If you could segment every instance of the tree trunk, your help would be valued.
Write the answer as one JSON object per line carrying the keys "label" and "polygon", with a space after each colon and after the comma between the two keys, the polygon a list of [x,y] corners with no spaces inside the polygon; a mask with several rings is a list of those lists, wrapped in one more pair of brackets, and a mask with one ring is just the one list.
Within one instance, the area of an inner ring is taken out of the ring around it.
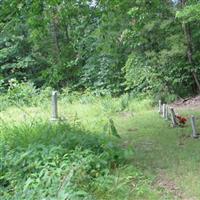
{"label": "tree trunk", "polygon": [[57,63],[57,64],[61,64],[60,54],[59,39],[59,26],[57,16],[56,10],[54,7],[53,11],[52,26],[52,35],[54,50],[54,56]]}
{"label": "tree trunk", "polygon": [[[187,55],[188,61],[189,63],[192,68],[191,72],[197,87],[198,91],[199,94],[200,92],[200,85],[199,81],[197,77],[197,73],[195,72],[193,58],[193,52],[192,35],[191,28],[189,23],[186,24],[184,21],[182,24],[182,26],[186,40],[187,46]],[[187,0],[182,0],[181,2],[182,8],[184,8],[186,1]]]}

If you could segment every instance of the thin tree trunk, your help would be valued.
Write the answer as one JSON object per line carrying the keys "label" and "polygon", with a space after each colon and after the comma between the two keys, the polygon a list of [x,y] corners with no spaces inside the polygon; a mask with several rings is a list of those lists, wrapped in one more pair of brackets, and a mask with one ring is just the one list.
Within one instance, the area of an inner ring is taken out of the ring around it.
{"label": "thin tree trunk", "polygon": [[[199,94],[200,92],[200,83],[197,77],[197,73],[195,72],[193,58],[193,52],[192,35],[191,28],[189,23],[186,24],[184,21],[182,24],[182,26],[186,40],[187,46],[187,55],[188,61],[192,68],[192,71],[191,72],[197,87],[198,91]],[[185,6],[186,0],[182,0],[181,3],[182,5],[182,9]]]}
{"label": "thin tree trunk", "polygon": [[54,49],[54,53],[55,59],[58,64],[61,64],[60,54],[59,39],[59,27],[58,22],[56,18],[56,10],[54,7],[53,12],[52,27],[52,36]]}

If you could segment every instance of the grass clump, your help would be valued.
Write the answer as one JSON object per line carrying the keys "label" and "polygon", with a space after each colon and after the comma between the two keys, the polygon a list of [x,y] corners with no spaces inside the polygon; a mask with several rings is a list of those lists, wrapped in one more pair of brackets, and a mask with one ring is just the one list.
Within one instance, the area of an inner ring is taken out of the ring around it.
{"label": "grass clump", "polygon": [[97,97],[88,93],[83,94],[64,91],[59,95],[59,116],[61,120],[55,123],[49,122],[51,114],[50,92],[47,89],[43,91],[37,91],[37,95],[33,95],[28,103],[25,99],[30,97],[23,96],[24,101],[14,101],[5,105],[0,114],[0,198],[8,200],[28,199],[33,200],[38,199],[77,200],[82,199],[93,200],[119,200],[124,199],[128,200],[137,199],[158,199],[159,192],[151,189],[152,179],[148,177],[135,167],[133,161],[135,157],[134,149],[135,147],[127,143],[127,137],[123,134],[135,118],[135,113],[141,115],[140,111],[144,111],[150,108],[151,100],[140,100],[140,103],[132,97],[128,95],[112,98],[111,96]]}
{"label": "grass clump", "polygon": [[98,198],[98,191],[105,192],[106,197],[106,189],[104,184],[103,188],[100,180],[107,179],[113,180],[111,170],[115,169],[119,166],[125,164],[124,152],[117,143],[116,139],[108,136],[89,133],[86,133],[77,127],[72,127],[65,122],[54,124],[43,121],[32,123],[24,123],[16,126],[8,125],[2,125],[1,128],[0,156],[1,160],[0,185],[0,195],[2,199],[89,199],[93,199]]}

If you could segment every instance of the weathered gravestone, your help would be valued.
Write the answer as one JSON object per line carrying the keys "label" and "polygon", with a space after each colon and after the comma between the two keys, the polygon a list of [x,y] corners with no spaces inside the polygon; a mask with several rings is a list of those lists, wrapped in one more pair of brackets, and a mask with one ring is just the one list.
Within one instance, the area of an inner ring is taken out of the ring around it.
{"label": "weathered gravestone", "polygon": [[166,104],[163,104],[162,115],[165,120],[166,118]]}
{"label": "weathered gravestone", "polygon": [[170,111],[171,115],[172,127],[176,127],[178,124],[176,118],[175,112],[173,108],[171,106]]}
{"label": "weathered gravestone", "polygon": [[58,107],[57,102],[58,92],[57,91],[53,91],[52,94],[52,113],[51,120],[53,121],[57,121],[58,119]]}
{"label": "weathered gravestone", "polygon": [[198,132],[197,134],[196,125],[196,121],[194,116],[191,116],[191,120],[192,132],[192,137],[194,138],[198,138],[199,136]]}
{"label": "weathered gravestone", "polygon": [[158,109],[159,114],[162,114],[162,103],[160,99],[159,102],[159,111]]}
{"label": "weathered gravestone", "polygon": [[165,116],[165,120],[168,120],[169,113],[168,109],[168,105],[167,104],[165,109],[166,109],[165,113],[166,111]]}
{"label": "weathered gravestone", "polygon": [[171,107],[167,106],[167,119],[170,120],[171,120],[171,117],[170,108]]}

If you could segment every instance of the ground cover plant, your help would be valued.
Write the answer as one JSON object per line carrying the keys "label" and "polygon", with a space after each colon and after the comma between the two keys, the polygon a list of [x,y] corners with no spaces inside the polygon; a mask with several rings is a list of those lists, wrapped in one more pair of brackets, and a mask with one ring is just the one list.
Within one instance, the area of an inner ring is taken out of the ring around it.
{"label": "ground cover plant", "polygon": [[109,178],[109,169],[114,168],[123,162],[123,157],[117,147],[118,146],[112,145],[111,139],[101,138],[94,135],[85,133],[75,128],[71,128],[65,123],[56,125],[52,125],[47,123],[43,123],[35,122],[33,125],[25,124],[15,127],[4,127],[1,136],[2,141],[1,146],[1,197],[5,199],[76,199],[81,197],[87,199],[93,199],[92,191],[96,186],[99,190],[102,188],[98,188],[98,179],[104,178],[104,176]]}
{"label": "ground cover plant", "polygon": [[[35,99],[33,104],[25,104],[28,102],[16,101],[14,105],[9,102],[7,107],[1,110],[0,116],[1,120],[0,127],[0,147],[1,151],[0,192],[1,199],[108,199],[186,199],[190,198],[195,199],[199,198],[198,169],[198,140],[191,139],[191,130],[188,119],[181,127],[172,128],[168,122],[160,117],[152,102],[149,98],[145,100],[134,98],[129,95],[125,95],[119,98],[108,97],[96,97],[89,94],[67,94],[61,93],[59,97],[59,122],[50,123],[51,110],[50,95],[41,94],[43,99],[42,104],[38,93],[39,104]],[[198,117],[199,113],[189,109],[188,110],[180,109],[176,115],[189,119],[191,113]]]}
{"label": "ground cover plant", "polygon": [[[137,169],[133,165],[129,166],[127,165],[132,159],[134,152],[132,147],[123,148],[121,135],[117,130],[115,122],[112,118],[117,113],[123,113],[129,106],[133,109],[137,108],[133,102],[126,100],[130,97],[126,95],[120,98],[104,97],[96,97],[92,95],[86,94],[81,95],[77,93],[69,95],[60,94],[59,105],[59,110],[60,120],[54,123],[50,121],[50,102],[49,95],[46,96],[41,92],[29,102],[22,99],[27,96],[21,97],[21,101],[11,101],[9,96],[4,96],[6,108],[2,108],[0,115],[0,148],[1,152],[0,191],[0,195],[2,199],[125,199],[132,199],[133,193],[131,187],[132,177],[139,183],[135,196],[143,196],[143,189],[153,196],[157,194],[150,191],[148,183],[152,181],[146,177]],[[150,108],[149,101],[144,101],[144,105]],[[40,99],[43,99],[43,104]],[[14,99],[14,92],[12,97]]]}

